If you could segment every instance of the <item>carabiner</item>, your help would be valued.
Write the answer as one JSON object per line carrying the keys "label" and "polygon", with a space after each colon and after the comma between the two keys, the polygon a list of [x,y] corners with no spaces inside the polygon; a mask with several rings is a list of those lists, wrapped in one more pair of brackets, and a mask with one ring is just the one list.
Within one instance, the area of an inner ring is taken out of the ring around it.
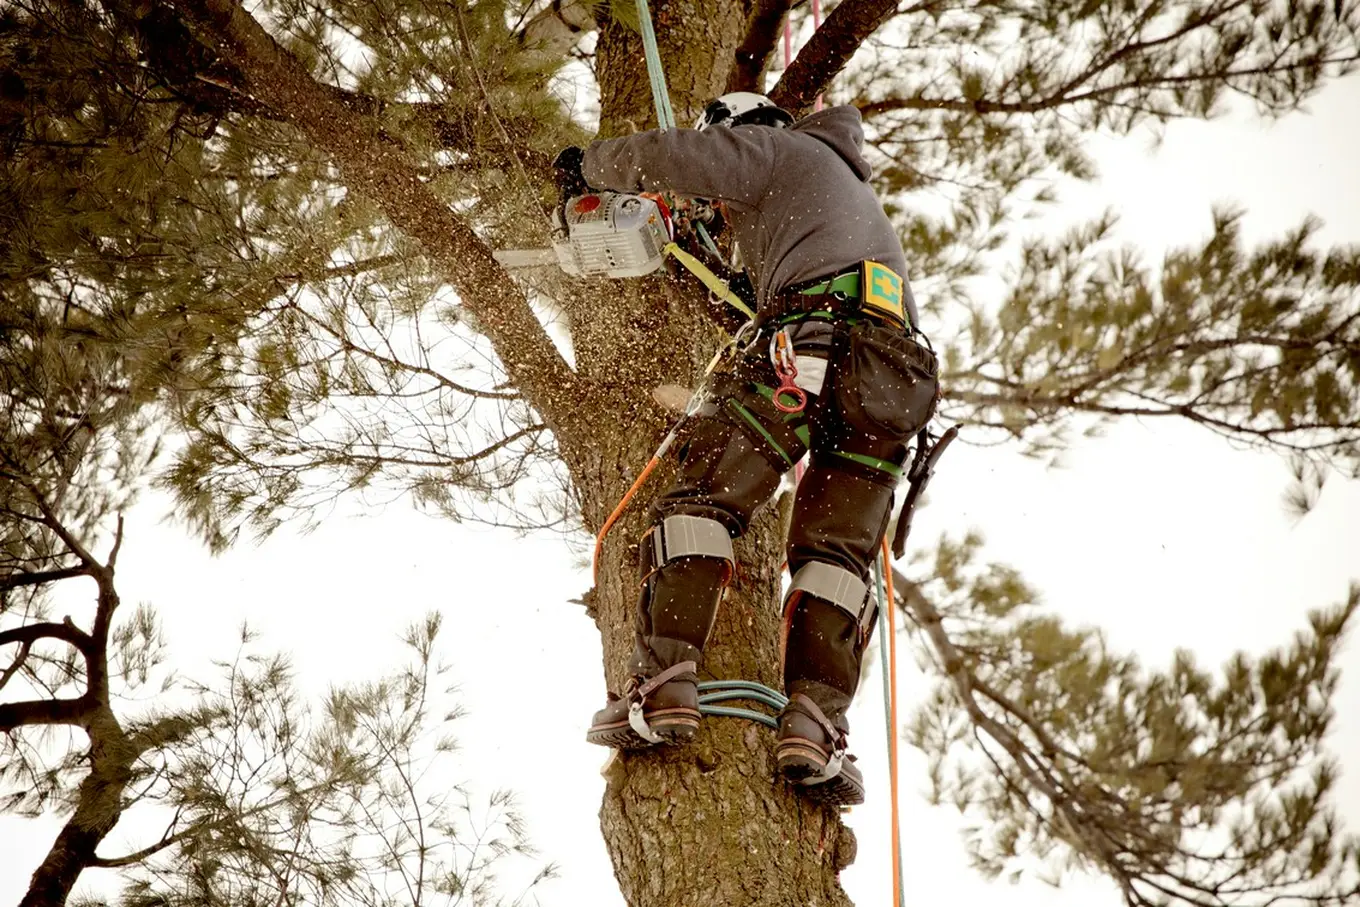
{"label": "carabiner", "polygon": [[[798,413],[805,409],[807,402],[807,395],[795,382],[797,374],[796,359],[786,327],[772,334],[770,348],[770,358],[775,371],[780,380],[780,384],[772,393],[772,401],[777,410],[784,413]],[[781,398],[786,397],[792,398],[793,404],[785,404]]]}

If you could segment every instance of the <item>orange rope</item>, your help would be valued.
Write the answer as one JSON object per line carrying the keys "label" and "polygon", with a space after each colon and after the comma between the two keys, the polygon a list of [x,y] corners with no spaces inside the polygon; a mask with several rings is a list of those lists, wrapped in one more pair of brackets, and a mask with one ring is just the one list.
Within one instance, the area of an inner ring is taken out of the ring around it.
{"label": "orange rope", "polygon": [[895,626],[895,600],[892,564],[888,540],[884,535],[881,554],[886,591],[887,609],[889,670],[890,693],[889,700],[890,727],[889,740],[889,761],[891,802],[892,868],[894,907],[905,904],[902,894],[901,866],[898,856],[900,852],[900,830],[898,800],[898,754],[897,749],[898,727],[896,692],[897,688]]}
{"label": "orange rope", "polygon": [[597,536],[593,557],[593,580],[598,584],[598,571],[601,553],[606,535],[626,510],[631,500],[651,473],[659,463],[662,455],[660,451],[648,461],[642,471],[608,517]]}

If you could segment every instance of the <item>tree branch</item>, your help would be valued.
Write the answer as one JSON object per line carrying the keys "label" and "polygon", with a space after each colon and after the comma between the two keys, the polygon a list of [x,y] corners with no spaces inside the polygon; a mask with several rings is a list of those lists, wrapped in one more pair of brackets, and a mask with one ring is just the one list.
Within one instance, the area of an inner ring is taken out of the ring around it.
{"label": "tree branch", "polygon": [[0,733],[6,733],[18,727],[31,726],[68,725],[84,727],[87,719],[99,708],[87,695],[73,699],[57,699],[31,700],[0,704]]}
{"label": "tree branch", "polygon": [[[284,121],[288,117],[245,88],[245,77],[234,61],[217,56],[213,49],[194,41],[185,24],[167,2],[139,3],[128,0],[103,0],[102,4],[123,26],[141,38],[142,52],[149,67],[165,87],[200,113],[220,117],[233,113]],[[534,165],[549,165],[535,152],[517,148],[517,158],[484,148],[463,113],[480,111],[475,105],[462,110],[445,101],[396,102],[318,82],[318,89],[357,116],[376,118],[398,108],[433,135],[441,147],[468,155],[474,165],[504,167],[533,158]],[[588,5],[570,0],[559,18],[566,19],[569,5],[573,20],[579,10],[588,10]],[[547,9],[527,23],[525,33],[551,18]],[[554,42],[545,47],[563,56],[567,50]],[[401,144],[393,135],[384,132],[380,135],[383,142]],[[516,129],[519,120],[512,120],[511,127]]]}
{"label": "tree branch", "polygon": [[79,576],[91,575],[88,566],[75,566],[48,571],[30,572],[12,574],[0,579],[0,589],[6,590],[54,582]]}
{"label": "tree branch", "polygon": [[8,683],[17,672],[22,669],[31,651],[32,643],[27,640],[21,643],[19,652],[9,666],[0,675],[0,690],[3,690]]}
{"label": "tree branch", "polygon": [[178,814],[176,820],[171,822],[160,840],[144,848],[119,857],[104,858],[96,855],[89,862],[89,867],[112,869],[121,868],[142,863],[150,857],[188,837],[198,833],[203,829],[199,826],[192,826],[172,835],[171,831],[178,820]]}
{"label": "tree branch", "polygon": [[[859,105],[862,117],[867,120],[882,114],[903,110],[942,110],[988,114],[1036,113],[1064,106],[1100,100],[1111,104],[1107,96],[1131,89],[1162,89],[1192,84],[1218,82],[1227,83],[1233,78],[1281,73],[1297,69],[1297,63],[1253,67],[1214,74],[1192,74],[1181,76],[1164,76],[1146,80],[1132,80],[1094,88],[1077,94],[1068,94],[1063,90],[1035,101],[994,101],[980,98],[976,100],[925,97],[889,98]],[[1350,63],[1360,59],[1360,54],[1322,60],[1322,64]]]}
{"label": "tree branch", "polygon": [[741,91],[760,92],[760,77],[765,71],[779,41],[787,14],[798,0],[755,0],[747,25],[746,34],[735,52],[735,64],[729,76],[726,88],[727,92]]}
{"label": "tree branch", "polygon": [[489,338],[511,378],[559,436],[571,421],[580,393],[575,377],[560,356],[517,285],[493,258],[490,248],[421,181],[413,163],[402,150],[383,142],[371,117],[359,116],[309,75],[296,58],[278,45],[259,23],[232,0],[209,0],[203,3],[175,0],[175,6],[201,40],[228,55],[240,69],[246,92],[297,127],[313,144],[329,153],[350,187],[374,200],[398,229],[420,242],[433,261],[445,271],[480,330]]}
{"label": "tree branch", "polygon": [[315,328],[327,334],[339,344],[342,351],[354,354],[388,368],[421,375],[434,381],[444,388],[462,395],[478,399],[513,400],[522,399],[522,395],[514,392],[488,391],[470,387],[453,381],[438,371],[427,366],[406,362],[394,356],[390,358],[355,343],[342,331],[299,306],[290,304],[293,310]]}
{"label": "tree branch", "polygon": [[91,642],[91,637],[68,620],[59,623],[45,622],[29,624],[0,632],[0,646],[14,644],[30,644],[44,638],[56,639],[67,643],[85,653]]}
{"label": "tree branch", "polygon": [[977,702],[976,680],[966,661],[944,629],[942,615],[914,583],[893,568],[901,605],[925,632],[961,704],[978,729],[984,732],[1007,752],[1016,768],[1026,780],[1045,796],[1052,811],[1046,820],[1054,836],[1069,843],[1077,852],[1100,863],[1126,894],[1131,886],[1130,876],[1118,860],[1118,843],[1108,841],[1098,818],[1088,816],[1075,808],[1071,797],[1066,795],[1064,783],[1038,760],[1011,730],[994,719]]}
{"label": "tree branch", "polygon": [[[831,12],[785,72],[769,95],[776,104],[792,111],[803,111],[810,107],[815,99],[842,70],[866,39],[891,18],[898,15],[898,0],[845,0]],[[938,4],[938,0],[927,0],[902,11],[908,13],[928,10]]]}

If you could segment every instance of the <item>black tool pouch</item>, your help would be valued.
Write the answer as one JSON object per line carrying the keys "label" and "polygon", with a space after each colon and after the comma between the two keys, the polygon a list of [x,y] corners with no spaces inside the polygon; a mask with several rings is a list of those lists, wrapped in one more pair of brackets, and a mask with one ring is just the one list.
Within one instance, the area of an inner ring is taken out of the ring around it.
{"label": "black tool pouch", "polygon": [[844,424],[851,429],[885,440],[908,440],[932,419],[939,398],[938,365],[934,354],[899,330],[868,323],[852,325],[838,325],[836,341],[837,353],[833,387],[836,407]]}

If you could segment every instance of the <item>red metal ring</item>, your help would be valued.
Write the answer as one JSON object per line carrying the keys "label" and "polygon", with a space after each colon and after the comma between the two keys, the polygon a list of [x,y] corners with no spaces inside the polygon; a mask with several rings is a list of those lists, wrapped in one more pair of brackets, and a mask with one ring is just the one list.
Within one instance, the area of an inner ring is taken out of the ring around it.
{"label": "red metal ring", "polygon": [[[776,389],[772,395],[772,401],[777,410],[784,413],[796,413],[804,410],[807,403],[807,395],[803,390],[795,385],[789,384]],[[783,395],[788,395],[796,401],[794,405],[787,405],[780,401]]]}

